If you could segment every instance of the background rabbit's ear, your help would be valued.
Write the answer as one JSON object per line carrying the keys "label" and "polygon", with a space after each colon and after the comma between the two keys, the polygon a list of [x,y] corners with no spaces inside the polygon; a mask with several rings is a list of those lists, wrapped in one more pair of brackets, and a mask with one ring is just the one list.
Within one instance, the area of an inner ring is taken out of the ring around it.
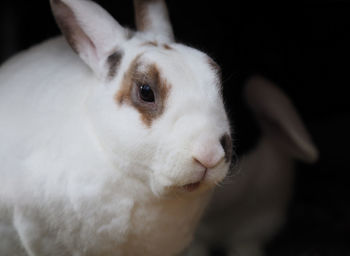
{"label": "background rabbit's ear", "polygon": [[166,40],[170,41],[174,41],[174,36],[173,31],[169,17],[167,8],[166,4],[164,0],[134,0],[135,14],[135,18],[137,30],[142,32],[151,33]]}
{"label": "background rabbit's ear", "polygon": [[123,27],[120,26],[114,18],[101,7],[95,3],[89,0],[50,0],[51,6],[57,23],[68,42],[75,52],[80,56],[83,61],[91,67],[94,72],[98,74],[102,72],[104,68],[106,59],[126,40],[126,32]]}
{"label": "background rabbit's ear", "polygon": [[244,94],[246,102],[257,118],[262,127],[262,131],[265,135],[270,136],[294,157],[306,162],[313,162],[317,160],[318,156],[318,152],[309,135],[302,121],[292,103],[286,95],[270,81],[258,76],[254,76],[247,81],[244,90]]}

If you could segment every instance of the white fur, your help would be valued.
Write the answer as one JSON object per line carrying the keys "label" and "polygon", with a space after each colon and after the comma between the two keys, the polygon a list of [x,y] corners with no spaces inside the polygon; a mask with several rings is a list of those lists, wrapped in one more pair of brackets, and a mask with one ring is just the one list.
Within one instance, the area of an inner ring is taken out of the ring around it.
{"label": "white fur", "polygon": [[[229,163],[217,160],[217,165],[209,170],[205,179],[197,190],[192,192],[184,191],[181,186],[198,181],[204,167],[193,160],[193,156],[202,154],[215,158],[223,158],[219,140],[223,134],[231,132],[217,84],[219,80],[209,64],[205,54],[183,45],[171,43],[172,51],[143,45],[150,37],[149,32],[136,34],[131,40],[120,40],[118,31],[114,43],[102,43],[123,50],[124,55],[116,77],[110,80],[102,76],[108,72],[102,64],[107,56],[97,54],[99,63],[95,66],[85,54],[91,52],[91,48],[79,48],[80,59],[61,37],[49,40],[18,55],[3,65],[0,70],[0,238],[0,255],[155,255],[177,255],[190,243],[196,225],[211,194],[211,188],[225,177]],[[154,63],[159,67],[161,75],[171,86],[164,112],[148,127],[143,123],[137,110],[128,104],[118,104],[114,98],[120,88],[122,79],[133,59],[141,53],[143,63]],[[85,6],[91,19],[95,19],[96,9],[100,19],[107,19],[96,23],[85,18],[88,25],[80,24],[94,40],[98,49],[101,32],[97,24],[111,24],[110,17],[106,17],[99,7],[83,0],[67,1],[68,4]],[[104,28],[108,33],[114,28]],[[207,148],[197,153],[198,148]]]}
{"label": "white fur", "polygon": [[244,95],[249,106],[254,113],[262,131],[261,137],[256,147],[241,159],[238,173],[230,179],[224,181],[222,187],[217,188],[202,223],[198,230],[198,237],[189,250],[188,255],[197,256],[204,256],[209,255],[209,246],[221,246],[227,249],[229,256],[256,256],[263,255],[264,246],[279,230],[285,221],[287,208],[292,192],[292,187],[294,179],[294,165],[296,159],[308,162],[314,162],[317,158],[318,153],[295,109],[286,95],[268,80],[258,76],[251,77],[245,86]]}

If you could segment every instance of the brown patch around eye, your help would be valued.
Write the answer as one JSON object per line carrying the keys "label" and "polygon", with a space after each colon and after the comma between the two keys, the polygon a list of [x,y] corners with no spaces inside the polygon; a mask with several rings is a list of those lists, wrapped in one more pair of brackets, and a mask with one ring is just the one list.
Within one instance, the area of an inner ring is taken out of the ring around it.
{"label": "brown patch around eye", "polygon": [[[138,55],[131,64],[129,70],[125,73],[120,90],[119,90],[115,96],[115,100],[119,105],[124,104],[129,104],[137,109],[140,114],[142,120],[145,125],[149,127],[152,125],[152,121],[159,117],[163,112],[165,108],[166,101],[169,94],[170,86],[165,79],[162,78],[158,68],[155,63],[142,68],[142,71],[140,71],[140,67],[142,64],[140,60],[141,55]],[[155,97],[155,101],[151,103],[142,101],[139,95],[139,87],[144,84],[149,85],[152,89]]]}

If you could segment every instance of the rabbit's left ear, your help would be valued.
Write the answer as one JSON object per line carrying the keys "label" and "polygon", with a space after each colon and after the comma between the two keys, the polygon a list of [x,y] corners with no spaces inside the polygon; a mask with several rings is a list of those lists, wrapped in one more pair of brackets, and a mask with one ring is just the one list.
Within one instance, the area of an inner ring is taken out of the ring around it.
{"label": "rabbit's left ear", "polygon": [[114,54],[116,50],[120,49],[123,42],[126,41],[127,33],[125,29],[119,25],[115,19],[101,7],[95,3],[89,0],[50,0],[52,10],[54,14],[56,21],[65,37],[72,48],[81,58],[86,64],[90,66],[93,71],[101,76],[101,72],[105,72],[105,67],[108,57]]}
{"label": "rabbit's left ear", "polygon": [[155,35],[156,37],[170,42],[174,41],[174,36],[166,4],[164,0],[134,0],[135,18],[137,30],[143,32]]}

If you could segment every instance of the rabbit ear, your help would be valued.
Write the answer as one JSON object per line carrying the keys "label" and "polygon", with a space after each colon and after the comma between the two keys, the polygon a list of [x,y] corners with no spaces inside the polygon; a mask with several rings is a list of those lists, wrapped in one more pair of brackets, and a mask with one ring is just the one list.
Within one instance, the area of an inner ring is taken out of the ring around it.
{"label": "rabbit ear", "polygon": [[168,41],[174,41],[174,36],[173,31],[169,17],[167,8],[166,4],[164,0],[134,0],[135,16],[136,26],[138,31],[155,34],[155,35],[163,38]]}
{"label": "rabbit ear", "polygon": [[259,76],[254,77],[249,79],[244,89],[244,95],[247,103],[256,116],[260,123],[265,134],[272,137],[285,148],[295,157],[306,162],[313,162],[317,160],[318,156],[318,152],[296,110],[287,96],[271,82]]}
{"label": "rabbit ear", "polygon": [[126,30],[117,23],[114,18],[101,7],[95,3],[89,0],[50,0],[51,6],[57,23],[68,42],[73,49],[81,58],[85,63],[91,67],[93,71],[99,74],[105,69],[105,61],[115,50],[120,48],[121,44],[126,40],[127,34]]}

